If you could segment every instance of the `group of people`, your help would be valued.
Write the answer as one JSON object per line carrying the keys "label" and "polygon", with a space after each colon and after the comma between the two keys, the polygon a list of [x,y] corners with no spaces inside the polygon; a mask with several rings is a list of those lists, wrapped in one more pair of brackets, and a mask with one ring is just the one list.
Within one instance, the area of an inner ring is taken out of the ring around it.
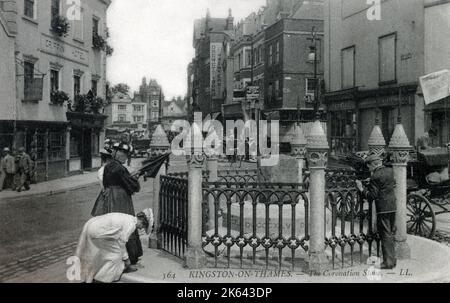
{"label": "group of people", "polygon": [[14,191],[20,192],[23,190],[29,191],[31,183],[36,183],[36,159],[32,159],[32,157],[26,153],[25,148],[21,147],[17,151],[13,151],[8,148],[3,148],[0,163],[0,192],[6,189],[10,189]]}
{"label": "group of people", "polygon": [[137,271],[136,266],[143,254],[139,233],[141,229],[149,233],[153,227],[153,214],[151,209],[147,209],[136,215],[133,203],[132,196],[140,191],[140,184],[138,178],[131,175],[125,166],[133,147],[126,143],[107,143],[102,153],[103,165],[98,174],[101,185],[101,191],[92,210],[92,219],[85,224],[78,245],[76,255],[80,259],[82,281],[88,283],[98,282],[103,283],[110,283],[120,280],[122,274]]}

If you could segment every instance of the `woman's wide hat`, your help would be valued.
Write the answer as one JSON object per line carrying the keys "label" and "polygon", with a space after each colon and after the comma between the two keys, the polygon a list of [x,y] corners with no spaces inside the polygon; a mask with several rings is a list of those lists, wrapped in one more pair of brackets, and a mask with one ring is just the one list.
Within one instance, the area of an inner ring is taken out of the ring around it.
{"label": "woman's wide hat", "polygon": [[115,143],[112,148],[114,149],[112,150],[122,151],[128,154],[130,154],[134,151],[133,150],[132,146],[126,143],[120,142],[122,143]]}

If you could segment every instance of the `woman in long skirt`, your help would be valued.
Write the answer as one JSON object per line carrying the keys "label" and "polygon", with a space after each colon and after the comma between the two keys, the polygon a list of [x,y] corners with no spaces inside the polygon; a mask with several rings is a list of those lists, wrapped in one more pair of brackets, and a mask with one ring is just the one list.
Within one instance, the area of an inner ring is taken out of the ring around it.
{"label": "woman in long skirt", "polygon": [[[103,176],[103,183],[104,189],[96,201],[92,214],[94,217],[104,215],[110,213],[121,213],[135,216],[135,211],[132,199],[132,195],[140,191],[140,186],[139,182],[136,178],[132,177],[127,169],[123,164],[127,161],[129,155],[132,151],[129,145],[122,143],[114,143],[112,155],[113,160],[105,166]],[[126,245],[130,260],[132,265],[136,265],[143,253],[142,247],[137,229],[130,237]],[[132,267],[131,270],[137,270]]]}

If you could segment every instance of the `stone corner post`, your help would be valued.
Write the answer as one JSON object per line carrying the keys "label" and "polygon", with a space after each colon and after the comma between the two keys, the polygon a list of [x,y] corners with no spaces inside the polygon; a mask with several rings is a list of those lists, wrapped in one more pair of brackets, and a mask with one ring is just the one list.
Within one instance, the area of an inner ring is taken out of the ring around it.
{"label": "stone corner post", "polygon": [[309,263],[309,269],[311,272],[320,273],[329,268],[330,264],[325,253],[325,199],[325,172],[328,162],[328,157],[329,147],[328,142],[320,121],[316,121],[311,130],[307,145],[307,157],[310,170],[310,187],[309,191],[310,195],[310,234]]}
{"label": "stone corner post", "polygon": [[298,181],[299,185],[304,183],[304,179],[303,172],[305,166],[305,162],[307,151],[306,147],[308,142],[300,125],[296,125],[295,128],[295,134],[293,135],[293,139],[291,143],[292,149],[291,156],[296,158],[298,163]]}
{"label": "stone corner post", "polygon": [[391,160],[393,165],[394,177],[396,181],[396,187],[395,192],[397,208],[396,221],[396,226],[397,232],[395,238],[396,244],[395,246],[397,259],[409,259],[411,255],[410,249],[407,243],[407,214],[406,210],[407,198],[407,165],[409,158],[411,147],[403,126],[400,121],[395,127],[394,133],[390,142],[389,148],[391,155]]}
{"label": "stone corner post", "polygon": [[195,122],[192,127],[194,142],[194,146],[191,150],[191,154],[186,155],[189,168],[188,185],[188,240],[187,251],[185,255],[185,266],[190,269],[200,269],[206,267],[206,256],[202,248],[202,240],[203,210],[202,206],[203,200],[203,168],[206,156],[203,152],[202,134],[200,129]]}
{"label": "stone corner post", "polygon": [[[207,166],[208,176],[208,182],[213,183],[218,181],[218,161],[219,157],[215,153],[211,153],[213,154],[207,155]],[[214,217],[215,209],[215,202],[213,197],[209,195],[208,200],[208,208],[209,212],[208,219],[208,229],[214,229],[215,221],[215,215]]]}
{"label": "stone corner post", "polygon": [[[159,233],[160,219],[160,198],[159,200],[161,183],[160,181],[161,177],[167,174],[166,167],[167,166],[163,165],[162,166],[156,177],[153,181],[153,196],[152,207],[154,218],[154,232],[150,235],[149,240],[149,248],[156,249],[161,249],[161,234]],[[153,135],[151,140],[150,147],[151,152],[150,157],[158,157],[170,152],[170,144],[168,140],[167,136],[161,126],[158,127]]]}

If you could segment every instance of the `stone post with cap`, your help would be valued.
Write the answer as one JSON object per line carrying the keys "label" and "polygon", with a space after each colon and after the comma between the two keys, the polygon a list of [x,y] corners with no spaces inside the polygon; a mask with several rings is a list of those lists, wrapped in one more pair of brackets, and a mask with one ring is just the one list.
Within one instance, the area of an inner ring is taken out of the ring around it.
{"label": "stone post with cap", "polygon": [[298,163],[298,183],[303,185],[304,181],[303,172],[305,164],[305,162],[307,151],[306,147],[308,142],[300,125],[296,125],[295,130],[291,144],[292,148],[291,156],[295,157],[297,159]]}
{"label": "stone post with cap", "polygon": [[375,124],[368,141],[369,151],[369,155],[377,155],[381,157],[382,158],[384,158],[386,153],[386,142],[384,137],[379,123],[379,119],[377,117]]}
{"label": "stone post with cap", "polygon": [[192,139],[191,144],[193,147],[187,155],[187,160],[189,168],[188,185],[188,243],[187,251],[185,255],[185,266],[190,269],[200,269],[206,267],[206,256],[202,248],[202,229],[203,219],[202,212],[203,192],[202,188],[203,178],[202,171],[205,160],[205,156],[203,152],[203,141],[201,130],[197,123],[193,123],[191,130]]}
{"label": "stone post with cap", "polygon": [[[219,153],[213,148],[209,149],[206,154],[207,158],[208,183],[209,182],[211,183],[218,182],[219,178],[218,177],[218,169]],[[214,229],[215,219],[215,218],[214,214],[216,210],[215,211],[214,197],[210,196],[208,198],[208,208],[209,212],[208,219],[208,229]]]}
{"label": "stone post with cap", "polygon": [[[150,236],[149,241],[149,247],[155,249],[161,248],[161,236],[159,233],[160,220],[159,197],[161,183],[160,180],[161,176],[163,176],[167,173],[165,164],[164,166],[163,164],[153,182],[153,204],[152,208],[154,216],[154,230]],[[150,157],[153,158],[161,156],[170,152],[170,144],[168,140],[167,135],[160,124],[156,129],[152,137],[150,145]]]}
{"label": "stone post with cap", "polygon": [[329,147],[326,135],[319,120],[316,120],[307,139],[307,156],[310,172],[310,186],[309,190],[310,196],[310,236],[309,259],[309,271],[315,273],[321,273],[330,266],[325,253],[325,177],[325,172],[328,162],[328,157]]}
{"label": "stone post with cap", "polygon": [[398,259],[409,259],[411,255],[410,249],[407,243],[407,214],[406,210],[407,200],[407,165],[410,156],[411,146],[401,121],[401,117],[399,120],[395,128],[389,147],[390,154],[393,167],[394,177],[396,181],[396,185],[395,192],[397,209],[396,218],[396,230],[397,230],[395,238],[396,244],[396,255]]}

